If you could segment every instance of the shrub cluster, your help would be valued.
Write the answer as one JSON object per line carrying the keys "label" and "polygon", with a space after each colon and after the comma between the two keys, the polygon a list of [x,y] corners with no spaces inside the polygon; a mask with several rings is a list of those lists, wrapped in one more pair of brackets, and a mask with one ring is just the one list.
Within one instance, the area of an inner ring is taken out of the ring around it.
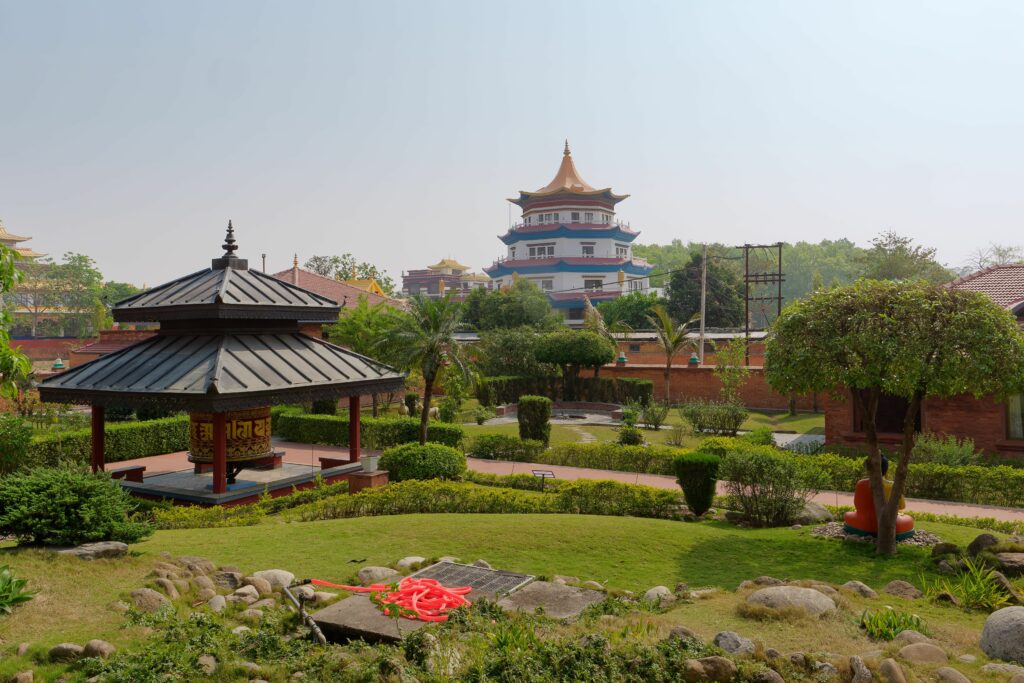
{"label": "shrub cluster", "polygon": [[543,442],[530,439],[522,439],[512,436],[500,434],[484,434],[474,438],[467,451],[476,458],[486,459],[525,462],[535,462],[545,448]]}
{"label": "shrub cluster", "polygon": [[75,545],[86,542],[113,540],[129,543],[135,542],[152,533],[152,528],[146,523],[128,519],[135,503],[119,484],[103,474],[95,475],[71,469],[38,468],[27,472],[19,472],[0,478],[0,536],[12,536],[25,543],[59,545]]}
{"label": "shrub cluster", "polygon": [[519,397],[517,409],[517,417],[519,428],[519,435],[521,439],[530,439],[539,441],[546,445],[550,442],[550,422],[552,401],[546,397],[540,396],[525,395]]}
{"label": "shrub cluster", "polygon": [[704,433],[726,435],[733,436],[739,430],[748,415],[748,411],[741,404],[725,402],[709,401],[690,401],[681,406],[679,410],[681,417],[689,423],[695,433]]}
{"label": "shrub cluster", "polygon": [[[116,462],[154,455],[186,450],[188,446],[188,429],[189,419],[187,415],[139,422],[108,423],[105,427],[105,442],[106,462]],[[83,464],[89,461],[91,446],[91,433],[89,428],[33,437],[27,455],[19,465],[21,468],[52,467],[64,463],[74,463]]]}
{"label": "shrub cluster", "polygon": [[827,481],[822,472],[807,460],[792,456],[772,447],[750,445],[743,449],[731,451],[722,459],[718,475],[727,482],[728,495],[736,502],[747,521],[758,526],[778,526],[790,524],[809,499],[826,485]]}
{"label": "shrub cluster", "polygon": [[[349,446],[349,418],[344,416],[305,414],[293,408],[272,411],[272,429],[275,436],[295,442],[342,446]],[[420,420],[412,417],[390,418],[360,417],[360,430],[362,445],[367,448],[382,450],[400,444],[419,441]],[[465,432],[460,425],[432,422],[428,426],[428,441],[439,443],[453,447],[460,447]]]}
{"label": "shrub cluster", "polygon": [[[566,398],[560,393],[561,385],[557,377],[494,376],[480,379],[477,389],[477,396],[481,403],[488,406],[518,402],[522,395],[543,395],[558,401]],[[593,402],[624,403],[632,401],[647,404],[653,397],[653,381],[634,378],[625,378],[585,377],[578,379],[576,383],[577,393],[576,400]]]}
{"label": "shrub cluster", "polygon": [[464,453],[452,447],[434,443],[421,444],[415,443],[407,443],[385,450],[380,459],[380,469],[387,470],[391,481],[438,479],[459,479],[466,470],[466,457]]}
{"label": "shrub cluster", "polygon": [[692,513],[696,515],[702,515],[711,508],[715,494],[721,457],[710,453],[695,452],[678,455],[673,461],[676,476],[683,491],[687,505]]}
{"label": "shrub cluster", "polygon": [[630,472],[671,475],[675,473],[673,459],[685,450],[660,445],[638,446],[627,446],[611,443],[562,443],[553,446],[541,454],[535,462],[551,465],[559,465]]}
{"label": "shrub cluster", "polygon": [[16,470],[26,457],[32,441],[32,429],[20,417],[10,414],[0,414],[0,475]]}

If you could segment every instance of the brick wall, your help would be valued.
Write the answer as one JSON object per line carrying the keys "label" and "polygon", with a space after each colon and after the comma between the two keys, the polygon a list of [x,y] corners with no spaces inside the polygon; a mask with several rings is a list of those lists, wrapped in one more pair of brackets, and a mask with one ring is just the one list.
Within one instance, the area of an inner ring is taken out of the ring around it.
{"label": "brick wall", "polygon": [[[626,354],[629,365],[659,365],[664,366],[665,355],[655,341],[621,341],[617,343],[618,351]],[[749,346],[750,354],[750,366],[763,367],[764,343],[759,341],[752,341]],[[674,363],[685,365],[693,352],[690,348],[674,355]],[[705,354],[705,364],[714,365],[715,351],[710,345],[706,343]],[[630,346],[634,347],[639,346],[639,351],[631,351]]]}
{"label": "brick wall", "polygon": [[73,350],[92,342],[92,339],[63,338],[38,338],[34,339],[11,339],[11,347],[20,349],[31,361],[53,361],[58,357],[66,360]]}

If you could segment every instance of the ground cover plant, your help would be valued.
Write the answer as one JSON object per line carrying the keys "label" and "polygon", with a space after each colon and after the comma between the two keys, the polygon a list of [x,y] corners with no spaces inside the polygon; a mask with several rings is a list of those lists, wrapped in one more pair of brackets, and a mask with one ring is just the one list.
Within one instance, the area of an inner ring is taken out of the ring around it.
{"label": "ground cover plant", "polygon": [[912,630],[927,635],[929,631],[924,622],[918,615],[899,610],[887,606],[883,609],[871,611],[866,610],[861,614],[860,624],[868,636],[876,640],[892,641],[901,631]]}
{"label": "ground cover plant", "polygon": [[34,593],[27,588],[28,579],[17,578],[8,565],[1,565],[0,570],[0,616],[11,613],[15,607],[32,599]]}

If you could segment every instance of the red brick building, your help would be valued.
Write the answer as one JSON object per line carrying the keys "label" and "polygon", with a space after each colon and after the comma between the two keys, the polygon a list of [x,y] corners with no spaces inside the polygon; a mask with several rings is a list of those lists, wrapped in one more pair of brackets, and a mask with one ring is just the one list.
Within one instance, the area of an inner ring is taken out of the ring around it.
{"label": "red brick building", "polygon": [[[1010,458],[1024,458],[1024,396],[1017,394],[1004,403],[988,396],[977,400],[971,396],[961,396],[948,399],[927,399],[923,402],[919,419],[919,431],[971,438],[978,449]],[[1024,264],[994,266],[953,281],[946,286],[956,289],[983,292],[1016,316],[1024,328]],[[865,436],[848,390],[832,398],[824,397],[826,444],[858,447],[864,444]],[[902,442],[902,424],[907,402],[894,397],[883,398],[877,416],[880,444],[892,447]]]}

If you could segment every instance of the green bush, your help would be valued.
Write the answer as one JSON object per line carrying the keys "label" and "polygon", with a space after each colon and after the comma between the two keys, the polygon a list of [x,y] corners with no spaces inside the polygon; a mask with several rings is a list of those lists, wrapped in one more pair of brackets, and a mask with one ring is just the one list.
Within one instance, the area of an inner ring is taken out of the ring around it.
{"label": "green bush", "polygon": [[420,403],[420,397],[418,393],[414,392],[407,392],[404,397],[404,404],[407,410],[408,416],[413,416],[417,414]]}
{"label": "green bush", "polygon": [[551,492],[563,485],[568,483],[568,480],[546,479],[526,473],[503,475],[479,472],[469,469],[464,475],[464,481],[483,486],[533,491],[542,491]]}
{"label": "green bush", "polygon": [[474,419],[478,425],[483,425],[486,421],[495,417],[495,412],[489,408],[481,405],[476,408],[474,412]]}
{"label": "green bush", "polygon": [[641,404],[640,417],[640,423],[647,429],[658,430],[666,421],[670,408],[669,403],[655,401],[651,401],[646,404]]}
{"label": "green bush", "polygon": [[32,439],[32,428],[23,422],[20,417],[9,414],[0,414],[0,475],[11,472],[18,468],[19,464],[26,460]]}
{"label": "green bush", "polygon": [[678,481],[683,491],[687,505],[692,513],[701,516],[711,508],[716,491],[718,472],[721,461],[719,456],[708,453],[695,452],[679,455],[672,461]]}
{"label": "green bush", "polygon": [[17,579],[8,565],[2,565],[0,569],[0,615],[10,614],[15,606],[26,602],[34,597],[35,593],[26,589],[27,579]]}
{"label": "green bush", "polygon": [[729,452],[722,461],[719,470],[719,477],[727,483],[728,494],[738,505],[746,520],[757,526],[778,526],[790,524],[794,516],[801,511],[806,502],[826,485],[827,480],[823,473],[808,462],[766,446],[748,446],[745,450]]}
{"label": "green bush", "polygon": [[408,443],[385,450],[380,458],[379,465],[381,469],[388,470],[390,481],[403,481],[413,479],[459,479],[466,469],[466,459],[465,454],[452,447],[431,443],[421,445],[417,443]]}
{"label": "green bush", "polygon": [[[522,395],[537,395],[546,396],[555,400],[564,400],[565,396],[561,392],[561,386],[557,377],[492,376],[481,379],[477,387],[477,396],[481,403],[487,406],[500,404],[517,403]],[[649,380],[630,378],[583,377],[577,380],[578,393],[576,399],[582,401],[616,403],[623,404],[629,402],[647,404],[653,396],[653,382]]]}
{"label": "green bush", "polygon": [[775,446],[774,433],[771,427],[767,426],[760,426],[741,436],[739,438],[748,443],[755,445]]}
{"label": "green bush", "polygon": [[311,414],[326,415],[336,415],[338,411],[338,401],[334,399],[312,401],[310,412]]}
{"label": "green bush", "polygon": [[871,639],[891,641],[901,632],[905,630],[911,630],[928,635],[928,631],[922,619],[915,615],[888,607],[884,609],[873,612],[866,610],[862,613],[860,625]]}
{"label": "green bush", "polygon": [[638,428],[634,426],[623,424],[619,429],[617,442],[621,445],[634,446],[643,444],[644,440],[643,432]]}
{"label": "green bush", "polygon": [[[187,450],[189,445],[189,419],[186,414],[173,417],[140,422],[109,423],[105,425],[105,460],[110,463],[154,455]],[[21,468],[52,467],[63,463],[84,464],[89,462],[91,447],[91,433],[89,429],[76,430],[34,437],[25,457],[20,464]]]}
{"label": "green bush", "polygon": [[678,519],[681,515],[681,502],[679,494],[670,490],[610,481],[572,480],[556,488],[553,494],[556,499],[556,510],[564,513]]}
{"label": "green bush", "polygon": [[1005,576],[1001,581],[996,578],[996,569],[986,566],[982,560],[973,561],[969,558],[961,558],[960,568],[954,576],[937,578],[932,582],[925,580],[922,590],[928,598],[933,598],[942,593],[950,594],[959,599],[960,603],[965,609],[992,612],[1008,605],[1011,597],[1004,587]]}
{"label": "green bush", "polygon": [[[276,436],[293,442],[341,446],[349,446],[349,420],[347,416],[311,415],[292,410],[277,412],[276,421],[272,428]],[[360,417],[361,443],[363,447],[380,450],[404,443],[419,442],[420,419],[411,417],[387,418]],[[431,421],[428,426],[428,441],[455,447],[460,446],[464,436],[462,426]]]}
{"label": "green bush", "polygon": [[539,455],[546,448],[542,442],[528,439],[524,440],[513,436],[498,434],[484,434],[475,438],[470,445],[468,452],[477,458],[497,460],[525,462],[535,462]]}
{"label": "green bush", "polygon": [[684,450],[659,445],[639,446],[624,446],[612,443],[573,443],[556,444],[541,454],[535,462],[551,465],[559,465],[619,471],[669,475],[674,474],[672,460]]}
{"label": "green bush", "polygon": [[707,433],[734,436],[748,416],[748,411],[741,404],[712,401],[692,401],[686,403],[679,408],[680,416],[691,425],[695,433]]}
{"label": "green bush", "polygon": [[112,540],[133,543],[150,534],[152,530],[148,524],[128,519],[134,503],[128,493],[106,475],[93,475],[70,469],[39,468],[28,472],[11,474],[0,479],[0,535],[10,535],[25,543],[61,545],[75,545],[85,542]]}
{"label": "green bush", "polygon": [[523,395],[519,399],[517,410],[517,416],[520,438],[540,441],[546,445],[549,443],[550,435],[551,400],[542,396]]}
{"label": "green bush", "polygon": [[973,440],[966,438],[960,439],[952,435],[942,435],[925,432],[917,435],[912,452],[911,464],[930,463],[957,466],[979,464],[981,454],[976,451]]}

